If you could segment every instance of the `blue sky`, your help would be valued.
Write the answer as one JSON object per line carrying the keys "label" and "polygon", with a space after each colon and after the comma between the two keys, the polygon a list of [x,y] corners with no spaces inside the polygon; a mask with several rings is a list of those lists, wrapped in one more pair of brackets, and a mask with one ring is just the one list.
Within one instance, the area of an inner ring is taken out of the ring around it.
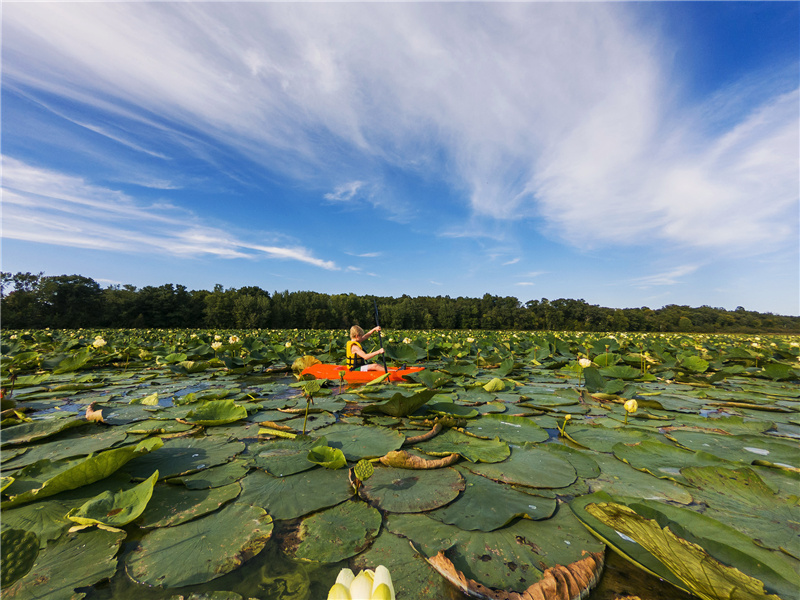
{"label": "blue sky", "polygon": [[192,290],[255,285],[269,291],[297,290],[378,295],[516,296],[519,300],[577,298],[607,307],[706,305],[800,315],[800,133],[800,13],[796,2],[265,3],[4,2],[2,9],[2,270],[87,275],[102,284],[183,284]]}

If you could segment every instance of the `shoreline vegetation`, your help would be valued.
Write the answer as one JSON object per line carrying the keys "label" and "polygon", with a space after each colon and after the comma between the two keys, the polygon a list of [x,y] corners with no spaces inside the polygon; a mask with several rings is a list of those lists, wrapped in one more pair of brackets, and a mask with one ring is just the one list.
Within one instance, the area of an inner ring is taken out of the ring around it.
{"label": "shoreline vegetation", "polygon": [[[183,285],[170,283],[158,286],[111,285],[105,288],[91,278],[79,275],[46,276],[42,274],[1,272],[0,277],[0,305],[4,329],[47,328],[67,329],[90,327],[123,328],[207,328],[337,329],[350,327],[354,323],[369,324],[374,321],[373,297],[353,294],[329,294],[310,291],[268,291],[256,286],[226,288],[218,284],[211,290],[189,290]],[[667,305],[660,308],[611,308],[590,304],[582,299],[531,300],[524,303],[515,297],[486,294],[482,298],[439,296],[375,297],[384,329],[510,330],[664,332],[701,333],[800,333],[800,317],[750,311],[741,306],[733,310],[708,306]]]}

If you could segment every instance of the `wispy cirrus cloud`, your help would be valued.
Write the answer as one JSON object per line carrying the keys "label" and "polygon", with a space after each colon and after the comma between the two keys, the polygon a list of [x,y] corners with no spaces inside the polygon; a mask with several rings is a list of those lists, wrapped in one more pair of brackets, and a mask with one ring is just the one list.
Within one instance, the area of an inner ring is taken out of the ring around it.
{"label": "wispy cirrus cloud", "polygon": [[655,286],[668,286],[677,285],[683,283],[683,278],[694,273],[699,269],[699,265],[690,264],[686,265],[681,265],[667,271],[662,272],[631,280],[632,284],[641,288],[649,288]]}
{"label": "wispy cirrus cloud", "polygon": [[[727,119],[705,127],[709,107],[682,99],[657,35],[641,28],[625,3],[323,3],[75,3],[41,6],[35,3],[12,3],[4,8],[4,77],[13,84],[40,94],[53,95],[100,112],[122,111],[143,120],[160,115],[151,133],[206,153],[200,140],[212,140],[282,174],[334,191],[324,195],[328,201],[349,202],[388,169],[444,178],[462,195],[462,207],[446,237],[485,235],[485,231],[457,225],[472,218],[501,220],[539,219],[550,234],[578,248],[615,244],[674,244],[721,253],[760,254],[788,246],[797,238],[798,123],[796,82],[740,104],[731,98],[738,90],[726,90]],[[144,151],[155,146],[70,116],[97,132]],[[383,207],[413,201],[395,193]]]}
{"label": "wispy cirrus cloud", "polygon": [[293,260],[330,270],[337,270],[335,262],[317,258],[303,246],[264,244],[243,239],[219,227],[209,225],[190,211],[168,204],[143,205],[119,191],[90,184],[81,178],[29,165],[8,157],[3,157],[3,238],[96,250],[143,254],[157,253],[183,257],[210,256],[227,259],[252,259],[267,258]]}

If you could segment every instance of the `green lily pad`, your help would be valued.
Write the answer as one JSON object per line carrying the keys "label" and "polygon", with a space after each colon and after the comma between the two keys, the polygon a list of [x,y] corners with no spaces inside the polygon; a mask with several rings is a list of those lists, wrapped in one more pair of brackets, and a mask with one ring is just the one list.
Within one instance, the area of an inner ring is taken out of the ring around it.
{"label": "green lily pad", "polygon": [[341,449],[319,444],[312,447],[307,454],[307,460],[313,463],[329,469],[339,469],[347,465],[346,459]]}
{"label": "green lily pad", "polygon": [[613,450],[616,457],[637,469],[648,473],[656,477],[672,479],[684,483],[685,479],[681,473],[683,467],[695,466],[734,465],[708,452],[695,452],[653,440],[646,440],[636,444],[627,444],[619,443],[614,445]]}
{"label": "green lily pad", "polygon": [[586,480],[591,492],[605,491],[616,496],[628,496],[674,502],[682,504],[690,504],[693,500],[693,491],[689,488],[674,481],[658,478],[638,470],[612,456],[598,453],[593,456],[601,470],[600,475],[593,479]]}
{"label": "green lily pad", "polygon": [[545,442],[549,437],[549,433],[529,418],[511,415],[483,414],[481,418],[469,422],[464,431],[476,436],[489,439],[493,439],[497,437],[505,442],[517,444]]}
{"label": "green lily pad", "polygon": [[31,569],[38,555],[40,543],[36,535],[32,532],[11,528],[3,530],[0,536],[0,548],[2,559],[2,580],[0,584],[3,589],[9,586],[22,577]]}
{"label": "green lily pad", "polygon": [[575,468],[565,459],[532,445],[527,445],[522,447],[514,447],[509,458],[502,462],[489,464],[485,463],[464,465],[472,472],[499,482],[519,485],[536,488],[564,488],[577,480],[577,474]]}
{"label": "green lily pad", "polygon": [[275,477],[281,477],[291,475],[314,468],[314,464],[309,461],[307,457],[310,449],[318,443],[318,439],[307,436],[298,436],[293,439],[279,439],[252,445],[249,448],[252,463],[257,467],[263,469]]}
{"label": "green lily pad", "polygon": [[645,429],[641,429],[628,426],[609,428],[602,426],[568,425],[565,430],[566,436],[579,445],[597,452],[612,452],[615,443],[634,443],[653,439],[666,441],[662,435]]}
{"label": "green lily pad", "polygon": [[553,566],[570,564],[583,558],[586,552],[603,552],[604,544],[596,539],[569,510],[558,510],[552,518],[536,521],[521,519],[508,526],[491,532],[463,531],[456,527],[438,522],[424,515],[390,515],[387,520],[387,528],[391,531],[409,538],[424,555],[431,556],[446,549],[447,555],[457,569],[469,578],[494,589],[521,592],[540,580],[544,570]]}
{"label": "green lily pad", "polygon": [[228,463],[205,469],[193,474],[168,480],[169,484],[183,484],[188,489],[204,489],[222,487],[241,480],[249,471],[251,467],[247,461],[241,460],[234,460]]}
{"label": "green lily pad", "polygon": [[436,393],[436,391],[427,389],[408,396],[401,393],[396,393],[388,400],[380,404],[374,404],[363,407],[362,412],[367,414],[378,412],[391,416],[398,417],[406,416],[413,413],[428,402]]}
{"label": "green lily pad", "polygon": [[112,527],[122,527],[139,517],[145,509],[152,496],[154,486],[158,478],[157,470],[150,478],[130,489],[114,493],[107,491],[85,503],[81,507],[71,510],[65,517],[83,526],[96,525],[102,525]]}
{"label": "green lily pad", "polygon": [[3,598],[11,600],[39,600],[43,598],[50,600],[70,600],[84,595],[75,592],[76,588],[86,587],[113,576],[117,566],[116,555],[122,542],[127,534],[123,532],[112,532],[100,530],[92,530],[67,537],[41,550],[33,566],[27,574],[9,587],[3,590]]}
{"label": "green lily pad", "polygon": [[76,506],[76,502],[63,502],[56,498],[50,498],[45,501],[30,503],[10,509],[3,509],[2,514],[2,529],[11,528],[29,531],[35,534],[39,540],[42,548],[46,547],[49,541],[58,539],[73,523],[64,517],[68,511]]}
{"label": "green lily pad", "polygon": [[39,420],[3,428],[2,445],[3,447],[33,442],[52,436],[74,427],[86,426],[89,422],[82,418],[76,418],[52,419],[47,419]]}
{"label": "green lily pad", "polygon": [[302,519],[298,535],[299,543],[295,552],[296,557],[312,561],[333,563],[352,557],[366,549],[380,530],[382,518],[378,510],[361,501],[347,501]]}
{"label": "green lily pad", "polygon": [[438,402],[434,403],[429,403],[426,407],[428,412],[441,415],[467,419],[471,419],[479,416],[481,414],[472,407],[456,404],[452,402]]}
{"label": "green lily pad", "polygon": [[273,477],[260,471],[251,472],[242,481],[242,494],[239,501],[265,507],[276,520],[293,519],[337,504],[351,497],[353,493],[346,470],[332,470],[316,467],[312,470],[286,477]]}
{"label": "green lily pad", "polygon": [[223,425],[247,418],[247,410],[242,406],[238,405],[231,399],[224,400],[214,400],[205,402],[197,408],[191,411],[186,415],[185,420],[191,423],[206,426],[212,426]]}
{"label": "green lily pad", "polygon": [[191,474],[210,467],[226,463],[242,452],[245,448],[245,443],[237,441],[230,441],[227,436],[219,435],[209,435],[201,437],[184,437],[167,440],[162,447],[147,455],[131,461],[124,470],[136,479],[143,479],[150,476],[153,471],[158,470],[162,479],[166,479]]}
{"label": "green lily pad", "polygon": [[127,574],[136,582],[153,587],[171,588],[208,582],[230,572],[261,551],[271,536],[273,528],[272,518],[261,508],[245,504],[234,503],[213,514],[173,527],[156,529],[145,535],[137,548],[126,557],[125,565]]}
{"label": "green lily pad", "polygon": [[445,456],[456,453],[472,462],[496,463],[507,459],[511,453],[508,444],[498,439],[488,440],[464,434],[452,429],[447,429],[430,440],[415,445],[416,449],[426,454],[437,456]]}
{"label": "green lily pad", "polygon": [[412,548],[407,539],[384,529],[368,549],[355,557],[353,563],[353,570],[374,569],[376,565],[385,565],[390,572],[397,598],[412,598],[416,600],[441,600],[452,595],[452,587],[447,580],[431,569],[427,562]]}
{"label": "green lily pad", "polygon": [[[47,460],[31,465],[22,471],[19,478],[6,490],[10,497],[8,501],[1,504],[3,509],[36,499],[47,497],[67,490],[71,490],[106,478],[131,460],[144,455],[161,447],[163,443],[160,438],[149,438],[136,445],[109,450],[87,458],[53,465]],[[14,493],[14,489],[25,489],[19,493]]]}
{"label": "green lily pad", "polygon": [[465,491],[454,501],[442,508],[428,512],[428,516],[444,523],[454,525],[464,530],[492,531],[501,528],[518,516],[536,520],[550,518],[556,510],[556,500],[540,497],[518,491],[507,485],[494,482],[482,476],[476,475],[465,469],[454,467],[465,479]]}
{"label": "green lily pad", "polygon": [[454,500],[465,487],[464,479],[457,471],[449,467],[429,470],[415,470],[384,467],[375,469],[374,474],[361,486],[361,494],[384,511],[400,513],[411,513],[431,510],[442,506]]}
{"label": "green lily pad", "polygon": [[141,528],[155,528],[176,526],[205,515],[218,509],[222,506],[238,497],[242,489],[240,483],[232,483],[225,486],[198,490],[190,490],[179,486],[159,484],[154,487],[153,496],[137,523]]}
{"label": "green lily pad", "polygon": [[780,549],[800,560],[800,507],[797,503],[782,501],[751,468],[731,469],[716,467],[687,467],[681,471],[689,483],[697,489],[691,491],[695,498],[706,503],[705,514],[737,529],[767,548]]}
{"label": "green lily pad", "polygon": [[800,446],[796,443],[768,438],[764,436],[740,435],[718,435],[710,433],[690,431],[671,431],[669,436],[682,446],[698,451],[707,452],[726,460],[743,462],[747,464],[766,464],[791,469],[800,470]]}
{"label": "green lily pad", "polygon": [[382,456],[393,450],[399,449],[402,445],[405,438],[402,434],[393,430],[377,426],[367,426],[351,425],[343,423],[337,423],[323,428],[317,431],[320,436],[324,436],[327,440],[329,447],[341,449],[348,461],[357,461],[363,458],[373,458]]}

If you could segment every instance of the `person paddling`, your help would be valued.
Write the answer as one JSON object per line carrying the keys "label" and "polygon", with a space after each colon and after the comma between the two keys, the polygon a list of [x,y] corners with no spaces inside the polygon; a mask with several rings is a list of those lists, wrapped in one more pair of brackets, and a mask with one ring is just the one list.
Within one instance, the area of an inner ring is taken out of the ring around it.
{"label": "person paddling", "polygon": [[362,343],[374,333],[380,334],[381,329],[378,325],[366,333],[360,326],[354,325],[350,330],[350,339],[347,343],[346,347],[347,365],[350,371],[386,371],[381,365],[367,363],[367,361],[376,356],[383,354],[385,349],[381,348],[373,352],[367,353],[363,350]]}

